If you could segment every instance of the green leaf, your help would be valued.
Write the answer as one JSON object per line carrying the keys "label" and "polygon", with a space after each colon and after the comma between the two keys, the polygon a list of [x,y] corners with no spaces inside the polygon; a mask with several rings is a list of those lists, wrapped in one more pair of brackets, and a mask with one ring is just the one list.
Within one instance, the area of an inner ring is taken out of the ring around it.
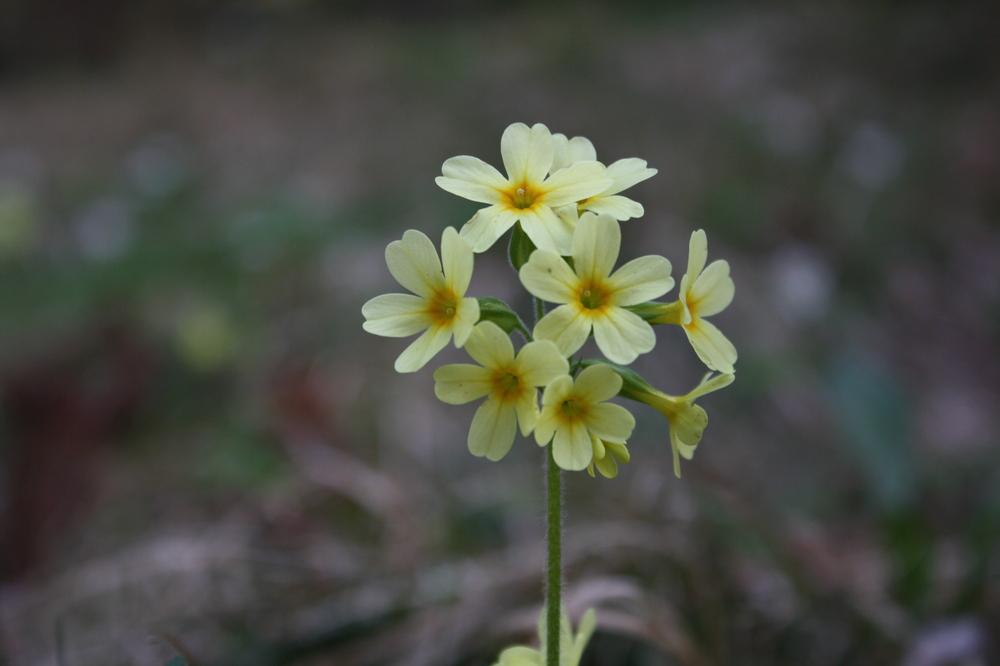
{"label": "green leaf", "polygon": [[498,299],[490,297],[479,297],[480,321],[490,321],[496,324],[504,331],[509,334],[515,330],[526,331],[524,325],[517,314],[504,302]]}
{"label": "green leaf", "polygon": [[527,262],[531,255],[537,248],[528,236],[522,230],[520,222],[515,224],[510,240],[509,249],[509,257],[513,267],[517,272]]}
{"label": "green leaf", "polygon": [[869,493],[883,513],[892,514],[913,505],[918,491],[918,477],[911,446],[915,415],[913,407],[899,379],[886,366],[862,353],[844,355],[837,359],[828,375],[831,399],[847,449],[865,476]]}

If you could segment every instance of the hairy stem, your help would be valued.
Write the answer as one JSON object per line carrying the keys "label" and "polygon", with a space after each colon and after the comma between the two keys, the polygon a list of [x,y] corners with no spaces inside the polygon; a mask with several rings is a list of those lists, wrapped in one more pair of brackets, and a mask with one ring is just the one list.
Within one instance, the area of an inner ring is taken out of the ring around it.
{"label": "hairy stem", "polygon": [[553,447],[551,442],[547,447],[547,567],[546,590],[547,625],[546,642],[547,666],[559,666],[560,661],[559,648],[561,629],[560,625],[562,576],[561,555],[562,504],[561,471],[554,460]]}

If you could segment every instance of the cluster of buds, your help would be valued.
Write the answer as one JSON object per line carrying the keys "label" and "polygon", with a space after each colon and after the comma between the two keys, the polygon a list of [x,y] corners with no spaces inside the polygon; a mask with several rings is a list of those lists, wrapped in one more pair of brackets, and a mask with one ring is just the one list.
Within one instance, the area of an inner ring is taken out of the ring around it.
{"label": "cluster of buds", "polygon": [[[657,254],[636,258],[615,269],[621,245],[621,222],[644,215],[643,206],[619,193],[657,173],[639,158],[623,159],[606,166],[597,160],[593,145],[585,138],[551,134],[546,126],[516,123],[506,128],[500,144],[506,175],[476,157],[460,156],[446,160],[436,183],[448,192],[486,205],[458,230],[445,228],[439,253],[427,235],[412,229],[386,248],[386,262],[394,278],[412,293],[380,295],[363,305],[365,331],[391,337],[420,336],[401,353],[394,366],[399,373],[421,370],[451,339],[476,362],[441,366],[434,373],[436,396],[451,405],[485,398],[471,424],[467,443],[472,454],[500,461],[512,447],[518,430],[541,446],[552,445],[554,461],[563,469],[596,471],[611,479],[631,456],[626,445],[636,423],[630,411],[607,400],[617,396],[648,404],[669,419],[675,473],[680,476],[680,456],[690,460],[707,424],[707,415],[693,400],[733,382],[736,349],[707,318],[729,306],[735,290],[726,260],[707,264],[707,238],[701,229],[691,235],[687,271],[681,280],[676,302],[656,302],[674,287],[670,261]],[[664,394],[626,366],[656,346],[655,324],[680,325],[709,373],[694,391],[677,397]],[[531,331],[515,311],[497,298],[467,296],[476,254],[488,250],[510,229],[509,257],[521,283],[537,302],[536,322]],[[593,336],[604,359],[575,358],[589,336]],[[517,351],[511,337],[516,330],[526,341]]]}

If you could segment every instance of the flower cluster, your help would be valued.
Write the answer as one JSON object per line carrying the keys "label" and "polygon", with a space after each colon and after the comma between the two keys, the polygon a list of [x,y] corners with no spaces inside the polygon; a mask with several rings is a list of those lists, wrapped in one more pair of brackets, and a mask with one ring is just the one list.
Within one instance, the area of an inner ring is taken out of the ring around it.
{"label": "flower cluster", "polygon": [[[679,457],[691,458],[707,424],[707,415],[693,400],[732,382],[737,354],[733,345],[706,317],[719,313],[731,303],[735,291],[726,260],[707,264],[707,236],[700,229],[691,235],[686,273],[681,279],[677,301],[655,302],[674,287],[671,263],[660,255],[635,258],[618,267],[622,221],[643,216],[644,207],[620,193],[657,173],[643,160],[629,157],[604,166],[587,138],[551,134],[547,126],[515,123],[503,132],[501,152],[506,175],[476,157],[460,156],[445,160],[437,185],[449,192],[485,205],[458,230],[445,228],[439,254],[430,238],[412,229],[386,248],[386,262],[394,278],[411,293],[380,295],[363,305],[364,329],[381,336],[405,337],[421,333],[399,356],[394,366],[399,373],[419,371],[451,340],[476,363],[446,365],[434,371],[435,393],[444,402],[457,405],[484,398],[473,419],[467,440],[471,453],[496,461],[506,456],[519,432],[544,447],[551,444],[554,461],[563,469],[597,471],[611,479],[631,456],[626,445],[636,423],[630,411],[608,400],[618,396],[651,405],[669,420],[675,472],[680,477]],[[667,396],[626,366],[656,346],[654,325],[681,325],[698,357],[712,371],[695,390],[681,397]],[[467,296],[476,254],[487,251],[510,229],[509,256],[523,286],[536,300],[536,322],[530,331],[516,312],[496,298]],[[576,358],[591,335],[604,359]],[[527,341],[517,350],[510,336],[517,330]]]}

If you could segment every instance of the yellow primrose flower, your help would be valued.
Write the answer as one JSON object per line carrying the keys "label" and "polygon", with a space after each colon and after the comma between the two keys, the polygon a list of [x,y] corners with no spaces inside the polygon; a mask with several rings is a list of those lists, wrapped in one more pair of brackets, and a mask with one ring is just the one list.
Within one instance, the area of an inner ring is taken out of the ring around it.
{"label": "yellow primrose flower", "polygon": [[473,253],[470,245],[460,237],[453,227],[443,230],[441,260],[429,237],[417,230],[407,230],[401,240],[390,243],[385,252],[387,266],[395,279],[414,294],[386,294],[370,299],[362,308],[365,330],[375,334],[390,337],[405,337],[424,331],[396,360],[395,369],[401,373],[418,371],[444,347],[454,334],[455,347],[462,347],[480,316],[477,299],[465,296],[473,271]]}
{"label": "yellow primrose flower", "polygon": [[663,414],[669,421],[675,474],[679,479],[681,475],[680,469],[679,455],[690,461],[708,423],[707,413],[693,402],[699,397],[727,386],[733,382],[735,374],[722,374],[713,376],[709,373],[695,389],[683,396],[678,397],[670,396],[651,388],[647,390],[652,392],[632,392],[629,397],[649,405]]}
{"label": "yellow primrose flower", "polygon": [[605,176],[605,166],[595,161],[581,161],[550,175],[554,150],[552,136],[546,125],[537,124],[530,128],[523,123],[514,123],[504,131],[501,141],[501,151],[507,177],[482,160],[468,155],[447,159],[436,182],[442,189],[462,197],[490,205],[478,211],[462,228],[461,237],[468,239],[476,253],[489,249],[498,238],[517,222],[536,247],[565,255],[569,253],[574,229],[555,214],[553,209],[571,204],[606,191],[614,182]]}
{"label": "yellow primrose flower", "polygon": [[599,364],[587,367],[574,379],[567,375],[553,380],[543,391],[541,415],[535,427],[536,442],[542,447],[552,442],[554,460],[561,469],[573,471],[584,470],[594,458],[593,436],[604,441],[625,444],[635,425],[634,417],[622,406],[604,402],[615,396],[622,387],[622,378],[608,366]]}
{"label": "yellow primrose flower", "polygon": [[[620,221],[642,216],[644,212],[643,205],[618,194],[626,189],[655,175],[658,170],[647,167],[647,161],[637,158],[627,158],[616,161],[606,168],[606,177],[612,180],[611,186],[601,193],[579,201],[576,207],[579,211],[588,211],[608,214]],[[554,134],[553,138],[555,150],[551,171],[554,173],[561,169],[582,161],[596,161],[596,152],[591,142],[582,136],[569,139],[563,134]]]}
{"label": "yellow primrose flower", "polygon": [[692,346],[702,361],[709,368],[725,374],[733,373],[737,355],[735,347],[715,326],[704,319],[725,309],[732,301],[735,289],[728,262],[724,260],[716,260],[706,268],[707,254],[707,239],[704,230],[697,230],[691,235],[687,273],[682,278],[678,301],[662,307],[663,314],[648,320],[653,324],[678,324],[683,327]]}
{"label": "yellow primrose flower", "polygon": [[470,453],[496,461],[506,455],[513,443],[518,422],[523,436],[528,436],[534,428],[539,416],[537,387],[546,385],[558,377],[568,375],[569,365],[554,343],[547,341],[529,342],[515,355],[510,338],[495,323],[484,321],[475,326],[464,347],[471,357],[482,365],[460,364],[445,365],[434,372],[435,392],[438,398],[449,404],[463,404],[488,395],[486,400],[478,409],[470,427],[468,442]]}
{"label": "yellow primrose flower", "polygon": [[607,358],[619,364],[630,364],[638,355],[654,349],[656,338],[651,326],[640,317],[624,308],[659,296],[672,289],[671,264],[665,257],[651,255],[633,259],[611,274],[619,253],[621,236],[619,224],[610,216],[586,213],[580,217],[572,245],[573,268],[555,252],[539,249],[534,252],[518,273],[525,288],[535,296],[549,302],[562,304],[544,316],[535,326],[533,337],[555,341],[564,355],[569,356],[579,350],[592,330],[598,346]]}
{"label": "yellow primrose flower", "polygon": [[618,462],[628,463],[630,459],[630,454],[624,443],[607,442],[591,436],[594,453],[593,459],[587,469],[591,477],[595,477],[594,466],[606,478],[615,478],[618,473]]}
{"label": "yellow primrose flower", "polygon": [[[560,666],[578,666],[586,646],[596,627],[596,611],[592,608],[587,610],[581,619],[576,635],[572,635],[572,627],[565,606],[561,613],[561,622],[559,658]],[[543,666],[547,665],[546,652],[546,613],[543,607],[538,626],[541,650],[522,646],[514,646],[504,649],[494,666]]]}

